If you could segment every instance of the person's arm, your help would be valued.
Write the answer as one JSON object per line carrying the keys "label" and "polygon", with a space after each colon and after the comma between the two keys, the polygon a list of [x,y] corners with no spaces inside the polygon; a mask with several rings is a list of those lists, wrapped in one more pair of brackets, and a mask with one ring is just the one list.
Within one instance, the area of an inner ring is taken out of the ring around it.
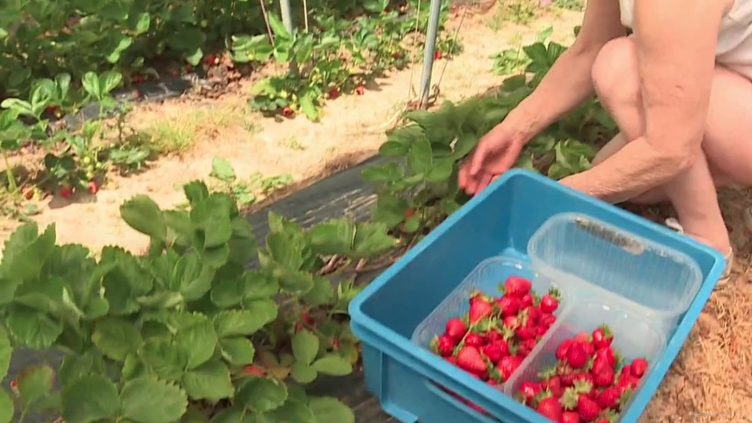
{"label": "person's arm", "polygon": [[619,4],[619,0],[588,0],[580,31],[573,45],[562,54],[541,81],[535,91],[510,112],[505,121],[505,126],[519,128],[521,138],[527,141],[583,102],[593,91],[591,76],[591,69],[602,46],[612,39],[625,35],[625,28],[621,25]]}
{"label": "person's arm", "polygon": [[614,203],[625,201],[651,188],[664,184],[692,165],[700,151],[708,109],[711,85],[714,71],[717,36],[722,18],[729,5],[727,1],[700,0],[635,0],[635,38],[638,55],[642,103],[645,113],[646,125],[644,135],[630,143],[600,164],[587,171],[563,179],[560,183],[595,197]]}

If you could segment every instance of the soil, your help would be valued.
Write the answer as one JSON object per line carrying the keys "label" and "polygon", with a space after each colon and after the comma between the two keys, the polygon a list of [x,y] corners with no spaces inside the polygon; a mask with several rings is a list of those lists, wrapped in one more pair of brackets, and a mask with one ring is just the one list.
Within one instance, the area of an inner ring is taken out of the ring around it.
{"label": "soil", "polygon": [[[41,225],[55,223],[59,243],[81,243],[97,251],[107,244],[117,244],[133,251],[142,251],[147,240],[126,226],[120,218],[118,207],[135,194],[148,194],[166,209],[183,203],[182,184],[194,179],[207,179],[214,155],[228,159],[241,178],[256,172],[269,176],[288,174],[296,181],[287,191],[294,190],[374,155],[384,139],[384,131],[393,126],[398,115],[415,96],[421,75],[419,65],[411,69],[393,73],[360,96],[344,96],[326,105],[326,116],[318,123],[312,123],[302,117],[281,121],[265,119],[248,111],[247,103],[252,80],[241,80],[219,98],[209,99],[190,96],[157,104],[139,104],[128,120],[143,132],[160,134],[169,149],[181,154],[161,158],[142,173],[125,177],[113,176],[96,197],[76,196],[69,201],[57,197],[45,200],[34,220]],[[742,189],[726,189],[719,194],[737,252],[734,274],[728,285],[716,290],[672,369],[642,418],[641,422],[729,422],[752,421],[745,413],[752,408],[752,274],[749,265],[752,253],[751,237],[742,220],[742,208],[752,206],[752,193]],[[479,94],[500,83],[505,77],[491,74],[491,54],[533,39],[537,33],[548,26],[555,27],[554,39],[560,42],[571,42],[572,28],[580,22],[581,13],[544,11],[539,18],[525,25],[511,24],[495,6],[481,14],[478,9],[452,21],[463,41],[465,51],[450,61],[440,60],[435,64],[433,82],[441,87],[438,101],[457,101]],[[0,237],[5,238],[19,225],[15,220],[3,219],[0,223]],[[671,212],[666,207],[640,211],[648,217],[659,219]]]}

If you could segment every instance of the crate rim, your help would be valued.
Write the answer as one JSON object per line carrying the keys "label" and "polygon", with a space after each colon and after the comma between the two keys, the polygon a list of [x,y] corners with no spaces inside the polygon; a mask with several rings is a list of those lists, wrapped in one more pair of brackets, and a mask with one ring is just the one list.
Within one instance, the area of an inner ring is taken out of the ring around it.
{"label": "crate rim", "polygon": [[[409,338],[403,337],[361,311],[363,304],[410,262],[443,235],[456,223],[470,212],[475,206],[484,201],[504,184],[515,178],[532,179],[552,189],[563,190],[566,195],[591,204],[601,209],[606,209],[611,213],[638,226],[656,231],[678,243],[706,253],[715,259],[712,267],[702,282],[701,286],[684,315],[678,323],[672,336],[668,338],[662,357],[656,362],[652,372],[644,379],[642,388],[633,399],[630,409],[620,417],[624,421],[635,421],[642,413],[681,349],[694,324],[683,324],[688,321],[696,321],[714,289],[718,279],[724,270],[725,258],[720,252],[691,238],[677,233],[664,226],[660,225],[603,201],[562,185],[551,179],[526,169],[513,169],[507,171],[440,224],[421,241],[382,273],[351,301],[348,309],[351,319],[373,336],[384,340],[392,347],[421,361],[427,360],[429,352],[416,348]],[[489,389],[476,390],[467,378],[459,378],[454,381],[464,389],[474,392],[487,401],[497,400]],[[455,377],[446,366],[437,366],[437,371],[446,377]],[[518,406],[510,409],[519,416]]]}

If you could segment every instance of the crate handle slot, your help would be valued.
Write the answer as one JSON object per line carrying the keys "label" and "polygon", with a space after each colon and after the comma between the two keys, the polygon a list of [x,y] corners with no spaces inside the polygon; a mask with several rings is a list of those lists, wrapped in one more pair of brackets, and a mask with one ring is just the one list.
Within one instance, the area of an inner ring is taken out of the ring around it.
{"label": "crate handle slot", "polygon": [[636,255],[640,255],[644,253],[646,249],[642,243],[630,237],[620,233],[611,228],[583,217],[575,217],[574,222],[578,227],[592,235],[611,243],[622,249],[630,254]]}
{"label": "crate handle slot", "polygon": [[487,423],[502,423],[501,420],[495,418],[489,415],[485,415],[471,408],[467,405],[463,403],[458,399],[449,394],[445,388],[435,382],[430,380],[426,380],[426,384],[429,391],[438,397],[462,411],[472,416],[480,422]]}

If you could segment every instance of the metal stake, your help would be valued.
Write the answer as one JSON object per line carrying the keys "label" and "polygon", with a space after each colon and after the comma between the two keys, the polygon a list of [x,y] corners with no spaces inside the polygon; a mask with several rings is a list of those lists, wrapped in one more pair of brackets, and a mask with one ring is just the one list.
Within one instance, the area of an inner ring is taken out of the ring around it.
{"label": "metal stake", "polygon": [[424,57],[424,64],[421,82],[421,92],[420,103],[421,107],[427,103],[430,91],[435,50],[440,20],[440,16],[442,0],[431,0],[430,5],[430,12],[427,30]]}
{"label": "metal stake", "polygon": [[288,33],[292,34],[293,28],[290,4],[289,0],[280,0],[281,17],[284,25]]}

